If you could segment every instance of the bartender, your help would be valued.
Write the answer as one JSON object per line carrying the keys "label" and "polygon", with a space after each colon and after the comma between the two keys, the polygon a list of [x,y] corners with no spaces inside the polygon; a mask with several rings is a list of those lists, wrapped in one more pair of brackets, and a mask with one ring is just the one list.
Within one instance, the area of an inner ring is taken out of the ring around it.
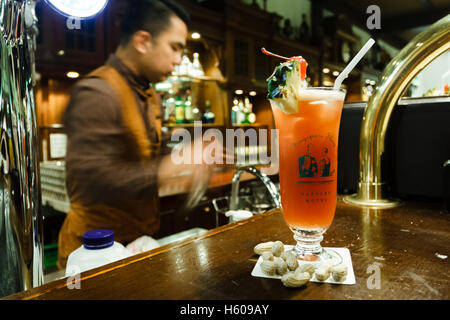
{"label": "bartender", "polygon": [[[95,70],[75,85],[64,116],[64,124],[68,139],[66,162],[66,181],[70,204],[70,209],[59,233],[58,246],[58,268],[65,268],[69,254],[82,245],[82,237],[85,232],[98,229],[114,230],[115,240],[125,245],[144,235],[152,235],[159,229],[160,223],[158,208],[158,184],[164,183],[173,175],[186,170],[186,165],[176,165],[171,162],[170,155],[161,156],[161,143],[164,138],[161,133],[161,102],[149,85],[165,79],[173,72],[176,65],[180,64],[188,32],[189,15],[184,8],[170,0],[128,0],[128,8],[122,20],[120,44],[115,53],[110,56],[105,65]],[[189,169],[195,173],[195,179],[209,179],[210,170],[201,164]]]}

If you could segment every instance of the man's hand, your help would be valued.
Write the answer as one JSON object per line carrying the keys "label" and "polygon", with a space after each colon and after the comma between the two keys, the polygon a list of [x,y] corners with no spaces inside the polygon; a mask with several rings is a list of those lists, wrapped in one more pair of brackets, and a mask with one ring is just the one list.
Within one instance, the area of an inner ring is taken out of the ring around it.
{"label": "man's hand", "polygon": [[[181,147],[181,150],[173,151],[179,153],[192,155],[187,158],[185,162],[179,163],[174,162],[171,154],[164,157],[161,162],[158,173],[158,185],[163,186],[174,181],[174,179],[179,179],[188,178],[190,182],[195,181],[195,184],[206,185],[207,188],[213,169],[215,165],[208,165],[204,162],[202,157],[204,148],[194,148],[195,143],[191,143],[191,144]],[[202,159],[201,163],[199,164],[194,163],[194,159]]]}

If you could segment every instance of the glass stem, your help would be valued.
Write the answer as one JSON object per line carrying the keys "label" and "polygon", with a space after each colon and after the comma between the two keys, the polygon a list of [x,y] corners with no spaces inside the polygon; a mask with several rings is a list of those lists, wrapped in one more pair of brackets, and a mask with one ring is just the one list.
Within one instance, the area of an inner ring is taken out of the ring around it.
{"label": "glass stem", "polygon": [[317,229],[309,230],[300,229],[295,227],[290,227],[294,234],[294,238],[297,243],[294,249],[298,256],[307,260],[315,260],[314,256],[321,254],[323,249],[320,244],[323,239],[323,234],[326,230],[326,228]]}

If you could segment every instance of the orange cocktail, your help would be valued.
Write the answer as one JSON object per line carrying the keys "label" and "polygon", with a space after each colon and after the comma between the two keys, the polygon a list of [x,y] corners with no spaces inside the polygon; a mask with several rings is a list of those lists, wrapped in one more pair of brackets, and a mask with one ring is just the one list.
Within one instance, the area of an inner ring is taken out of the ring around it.
{"label": "orange cocktail", "polygon": [[298,94],[298,110],[294,113],[286,113],[271,101],[277,129],[279,130],[279,171],[282,208],[285,220],[294,233],[294,237],[297,241],[297,253],[306,260],[315,260],[314,254],[320,254],[322,250],[320,242],[323,238],[323,234],[333,221],[336,205],[337,181],[337,160],[339,125],[345,96],[345,90],[333,90],[333,88],[302,88]]}

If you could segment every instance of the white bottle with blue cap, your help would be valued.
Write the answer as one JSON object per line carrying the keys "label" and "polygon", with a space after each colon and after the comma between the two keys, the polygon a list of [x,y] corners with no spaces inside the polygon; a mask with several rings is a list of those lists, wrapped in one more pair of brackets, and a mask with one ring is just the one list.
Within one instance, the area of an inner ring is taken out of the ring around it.
{"label": "white bottle with blue cap", "polygon": [[83,245],[74,251],[69,255],[66,267],[66,276],[71,276],[75,273],[79,273],[88,270],[104,265],[126,258],[132,255],[122,244],[114,241],[114,232],[110,230],[95,230],[84,233],[83,237]]}

